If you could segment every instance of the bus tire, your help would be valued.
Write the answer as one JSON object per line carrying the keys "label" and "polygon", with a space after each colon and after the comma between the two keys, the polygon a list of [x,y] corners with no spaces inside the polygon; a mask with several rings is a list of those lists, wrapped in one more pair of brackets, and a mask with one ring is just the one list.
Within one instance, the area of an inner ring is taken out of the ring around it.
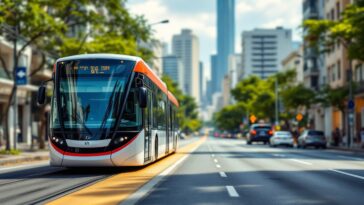
{"label": "bus tire", "polygon": [[155,139],[155,143],[154,150],[155,148],[154,152],[155,150],[155,160],[159,159],[158,158],[158,136],[156,136]]}

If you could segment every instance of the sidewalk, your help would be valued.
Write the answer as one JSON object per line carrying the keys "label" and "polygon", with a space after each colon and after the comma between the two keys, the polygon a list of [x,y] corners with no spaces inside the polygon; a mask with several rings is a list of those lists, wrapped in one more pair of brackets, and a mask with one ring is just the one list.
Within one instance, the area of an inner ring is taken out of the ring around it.
{"label": "sidewalk", "polygon": [[18,155],[12,155],[0,154],[0,166],[13,166],[21,164],[30,163],[40,161],[44,161],[49,160],[49,151],[47,150],[30,150],[30,146],[22,145],[21,144],[18,146],[21,153]]}

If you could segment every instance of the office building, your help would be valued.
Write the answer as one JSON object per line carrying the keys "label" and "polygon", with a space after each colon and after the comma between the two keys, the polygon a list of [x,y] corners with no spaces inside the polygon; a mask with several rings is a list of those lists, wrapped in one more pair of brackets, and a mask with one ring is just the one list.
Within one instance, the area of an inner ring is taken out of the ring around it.
{"label": "office building", "polygon": [[168,55],[163,57],[163,75],[166,75],[170,77],[173,81],[177,83],[180,89],[184,88],[183,87],[184,81],[184,76],[182,63],[180,59],[177,56],[173,55]]}
{"label": "office building", "polygon": [[281,63],[284,58],[292,51],[292,31],[289,29],[285,29],[281,27],[277,27],[276,29],[255,29],[251,31],[244,31],[242,35],[242,42],[244,77],[252,75],[256,75],[264,79],[280,71],[281,67]]}
{"label": "office building", "polygon": [[199,62],[199,88],[200,98],[201,104],[200,102],[201,107],[205,107],[206,103],[205,86],[204,68],[204,66],[203,62]]}
{"label": "office building", "polygon": [[229,70],[228,66],[229,56],[234,54],[235,38],[235,0],[217,0],[217,62],[216,77],[215,82],[217,86],[214,88],[214,92],[222,91],[221,85],[225,75],[228,74],[228,70]]}
{"label": "office building", "polygon": [[184,76],[184,80],[183,91],[195,98],[197,103],[200,103],[199,84],[199,44],[198,37],[192,33],[192,30],[188,29],[182,29],[181,33],[173,36],[172,43],[172,54],[177,56],[181,60],[183,67]]}

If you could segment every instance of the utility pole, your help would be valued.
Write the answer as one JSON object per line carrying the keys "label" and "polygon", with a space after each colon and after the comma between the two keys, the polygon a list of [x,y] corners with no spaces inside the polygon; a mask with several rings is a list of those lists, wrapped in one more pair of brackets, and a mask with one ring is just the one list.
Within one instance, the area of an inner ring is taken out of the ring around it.
{"label": "utility pole", "polygon": [[13,40],[13,73],[14,85],[13,104],[13,114],[14,118],[13,120],[14,126],[13,130],[14,140],[14,150],[18,149],[17,148],[17,123],[17,109],[18,105],[17,100],[17,84],[16,80],[17,76],[17,72],[16,72],[18,64],[17,49],[17,42],[18,32],[17,21],[14,26],[14,32],[15,34]]}
{"label": "utility pole", "polygon": [[353,97],[353,85],[352,87],[353,81],[352,64],[352,60],[349,60],[349,72],[348,70],[349,78],[349,97],[348,116],[348,134],[347,145],[350,149],[352,146],[354,133],[353,129],[354,117],[354,113],[355,105]]}
{"label": "utility pole", "polygon": [[279,120],[278,111],[279,107],[278,102],[278,79],[276,79],[275,82],[275,99],[276,97],[275,102],[275,125],[278,126],[279,124]]}

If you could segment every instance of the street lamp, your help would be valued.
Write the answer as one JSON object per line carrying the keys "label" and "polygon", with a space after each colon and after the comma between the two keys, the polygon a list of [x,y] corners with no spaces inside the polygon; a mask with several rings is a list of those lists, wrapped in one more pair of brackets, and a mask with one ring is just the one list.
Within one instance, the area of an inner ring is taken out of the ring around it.
{"label": "street lamp", "polygon": [[149,26],[152,26],[160,24],[165,24],[169,23],[169,20],[167,19],[160,21],[149,24]]}

